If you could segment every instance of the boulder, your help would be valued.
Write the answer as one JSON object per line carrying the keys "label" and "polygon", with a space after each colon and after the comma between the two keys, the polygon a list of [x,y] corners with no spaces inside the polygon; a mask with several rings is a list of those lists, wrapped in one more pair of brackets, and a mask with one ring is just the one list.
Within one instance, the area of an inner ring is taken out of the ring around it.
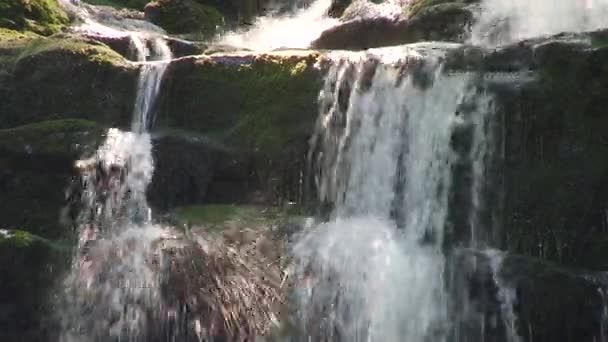
{"label": "boulder", "polygon": [[473,16],[466,4],[447,3],[434,6],[407,19],[393,18],[379,16],[352,20],[333,27],[322,33],[320,37],[311,43],[313,48],[324,49],[336,49],[359,50],[384,46],[398,45],[423,41],[440,41],[463,42],[468,34],[468,26],[472,23]]}
{"label": "boulder", "polygon": [[223,24],[223,16],[215,8],[200,4],[193,0],[159,0],[148,3],[145,7],[145,18],[153,23],[158,25],[170,33],[190,33],[194,32],[209,35],[213,35],[218,27]]}
{"label": "boulder", "polygon": [[[314,66],[318,56],[315,52],[301,51],[257,55],[248,53],[220,54],[179,59],[168,67],[159,100],[159,111],[156,122],[158,129],[168,128],[179,129],[223,144],[227,150],[220,154],[207,194],[209,201],[237,201],[272,202],[281,200],[296,200],[302,196],[298,185],[299,171],[305,162],[308,139],[312,132],[317,115],[316,101],[321,80],[320,74]],[[198,99],[204,96],[206,100],[202,105]]]}
{"label": "boulder", "polygon": [[58,32],[61,27],[69,23],[70,20],[66,12],[62,9],[57,0],[0,0],[0,27],[11,29],[32,31],[39,34],[48,35]]}
{"label": "boulder", "polygon": [[9,127],[48,119],[71,118],[81,118],[94,120],[111,126],[120,126],[130,122],[138,75],[138,67],[128,63],[124,58],[104,45],[96,42],[75,38],[65,37],[34,40],[22,49],[20,55],[14,62],[10,78],[9,97],[0,106],[0,127]]}

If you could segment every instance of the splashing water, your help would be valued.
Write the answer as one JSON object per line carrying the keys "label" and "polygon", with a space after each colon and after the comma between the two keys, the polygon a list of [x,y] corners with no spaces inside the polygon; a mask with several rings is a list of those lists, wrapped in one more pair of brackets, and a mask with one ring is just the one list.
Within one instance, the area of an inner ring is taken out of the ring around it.
{"label": "splashing water", "polygon": [[276,16],[272,14],[258,18],[252,27],[244,31],[229,33],[220,38],[220,43],[255,50],[269,50],[281,48],[307,48],[312,41],[320,36],[323,31],[337,24],[338,20],[331,18],[327,15],[327,11],[331,4],[331,0],[317,0],[308,7],[298,10],[293,14],[281,16]]}
{"label": "splashing water", "polygon": [[82,33],[93,36],[109,37],[113,37],[117,38],[124,37],[136,32],[140,33],[161,35],[165,33],[161,28],[147,21],[118,17],[112,13],[102,8],[90,5],[78,0],[59,0],[61,6],[76,17],[80,21],[79,25],[71,28],[76,32]]}
{"label": "splashing water", "polygon": [[442,251],[443,233],[448,215],[448,206],[452,164],[457,158],[451,147],[450,140],[455,128],[464,123],[457,113],[470,92],[470,76],[466,74],[448,74],[443,72],[437,61],[414,53],[406,64],[389,65],[374,59],[354,61],[346,59],[335,61],[330,68],[321,97],[321,115],[313,147],[318,153],[320,197],[323,201],[336,204],[332,221],[304,234],[294,248],[294,254],[301,263],[299,271],[303,284],[299,297],[300,319],[306,331],[318,333],[314,340],[341,341],[441,341],[445,339],[447,305],[443,277],[445,258]]}
{"label": "splashing water", "polygon": [[506,44],[529,38],[566,32],[579,32],[595,30],[608,26],[608,0],[513,0],[509,1],[499,0],[484,0],[482,4],[482,11],[479,20],[473,28],[472,43],[492,46]]}
{"label": "splashing water", "polygon": [[151,181],[154,169],[151,138],[147,132],[153,122],[152,115],[155,102],[165,70],[171,59],[171,53],[165,41],[158,37],[143,37],[139,35],[131,35],[140,62],[140,75],[133,115],[132,132],[123,132],[117,129],[109,129],[105,142],[91,159],[78,161],[76,166],[81,172],[81,183],[84,189],[81,197],[82,207],[79,219],[79,241],[71,272],[65,280],[65,294],[62,298],[61,311],[62,334],[60,340],[64,342],[92,342],[125,339],[132,341],[145,341],[158,312],[160,300],[158,264],[154,264],[153,243],[163,236],[163,230],[152,224],[151,211],[146,200],[146,190]]}

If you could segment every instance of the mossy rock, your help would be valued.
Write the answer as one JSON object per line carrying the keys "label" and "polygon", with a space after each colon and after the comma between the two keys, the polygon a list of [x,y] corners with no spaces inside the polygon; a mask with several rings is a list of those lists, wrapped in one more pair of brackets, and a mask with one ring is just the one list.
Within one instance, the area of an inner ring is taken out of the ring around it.
{"label": "mossy rock", "polygon": [[[319,71],[313,67],[319,54],[313,52],[295,53],[259,55],[219,55],[181,60],[172,64],[167,72],[160,101],[162,105],[158,120],[160,126],[180,128],[201,132],[227,141],[243,150],[252,151],[268,155],[276,155],[297,143],[305,142],[312,131],[317,114],[317,98],[321,83],[321,77]],[[202,97],[206,99],[203,105],[197,100]]]}
{"label": "mossy rock", "polygon": [[413,0],[408,6],[407,11],[409,18],[417,15],[422,14],[430,9],[434,6],[442,4],[450,3],[455,4],[468,4],[479,3],[481,0]]}
{"label": "mossy rock", "polygon": [[52,119],[77,118],[87,119],[108,125],[122,127],[130,123],[139,72],[137,66],[128,62],[121,56],[105,45],[91,41],[68,36],[59,37],[35,39],[19,50],[14,61],[14,67],[10,75],[6,99],[0,105],[0,128],[17,126],[33,122]]}
{"label": "mossy rock", "polygon": [[146,19],[163,28],[168,32],[176,34],[197,32],[207,35],[213,35],[218,27],[223,24],[223,15],[214,8],[200,4],[192,0],[157,0],[146,5],[145,10],[145,15]]}
{"label": "mossy rock", "polygon": [[37,245],[59,252],[64,252],[68,253],[71,252],[73,245],[68,241],[53,241],[31,233],[24,230],[16,230],[0,229],[0,248],[31,248]]}
{"label": "mossy rock", "polygon": [[48,35],[58,32],[61,26],[68,24],[70,20],[68,14],[62,9],[57,0],[0,0],[0,27],[18,30],[32,31],[39,34]]}
{"label": "mossy rock", "polygon": [[24,153],[34,155],[61,155],[67,158],[77,157],[86,151],[91,151],[100,141],[101,131],[100,126],[93,122],[79,119],[65,119],[63,120],[53,120],[30,124],[9,129],[0,129],[0,150],[11,153]]}
{"label": "mossy rock", "polygon": [[47,320],[53,312],[50,301],[52,292],[60,279],[63,273],[68,267],[72,249],[71,243],[66,241],[54,241],[24,230],[10,230],[0,229],[0,273],[4,276],[0,277],[0,302],[3,303],[0,318],[0,340],[5,341],[16,341],[22,338],[33,341],[51,340],[47,334],[48,330]]}
{"label": "mossy rock", "polygon": [[196,225],[201,225],[209,227],[221,227],[232,222],[241,221],[249,225],[254,225],[257,223],[268,223],[277,220],[281,215],[281,211],[279,208],[250,205],[213,204],[207,205],[195,205],[175,208],[172,212],[173,217],[179,224]]}
{"label": "mossy rock", "polygon": [[19,61],[29,58],[34,58],[37,56],[59,52],[63,54],[71,54],[86,58],[88,61],[96,63],[104,63],[118,65],[122,66],[126,65],[126,61],[122,56],[105,45],[91,40],[87,40],[69,36],[62,37],[58,36],[53,38],[43,38],[35,40],[26,46],[19,57]]}
{"label": "mossy rock", "polygon": [[0,225],[33,227],[30,232],[54,239],[67,236],[70,234],[60,222],[61,212],[66,203],[64,193],[76,173],[73,167],[75,159],[92,153],[101,139],[101,127],[91,122],[83,120],[68,119],[62,120],[41,122],[8,129],[0,130],[0,215],[3,219]]}

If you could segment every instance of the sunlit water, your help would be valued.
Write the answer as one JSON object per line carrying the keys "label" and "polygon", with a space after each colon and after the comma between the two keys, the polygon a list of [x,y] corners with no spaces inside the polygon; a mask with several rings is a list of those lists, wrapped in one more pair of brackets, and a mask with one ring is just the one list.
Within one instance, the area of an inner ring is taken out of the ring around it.
{"label": "sunlit water", "polygon": [[[461,107],[466,103],[484,102],[484,97],[475,94],[469,74],[444,74],[438,61],[429,54],[412,49],[400,63],[390,64],[395,48],[386,50],[389,56],[388,60],[363,58],[358,54],[332,61],[321,96],[321,112],[313,146],[316,151],[320,199],[335,205],[331,220],[303,235],[294,248],[296,259],[300,260],[299,274],[303,285],[299,293],[300,323],[313,340],[338,341],[441,341],[446,338],[447,320],[447,303],[444,279],[445,258],[442,249],[449,208],[448,204],[452,178],[452,166],[459,157],[451,147],[451,138],[456,128],[475,123],[474,117],[481,112],[462,113]],[[474,107],[484,111],[487,107],[479,104]],[[373,52],[382,56],[382,48]]]}
{"label": "sunlit water", "polygon": [[338,23],[337,19],[331,18],[326,14],[331,4],[331,0],[316,0],[307,7],[296,10],[293,14],[283,15],[270,14],[258,18],[251,28],[225,34],[220,39],[221,43],[233,46],[255,50],[269,50],[281,48],[307,48],[313,40],[319,37],[322,32]]}
{"label": "sunlit water", "polygon": [[524,39],[567,32],[578,32],[589,31],[608,27],[608,0],[500,0],[482,0],[482,11],[478,22],[473,28],[472,42],[476,44],[489,45],[498,45],[510,43]]}
{"label": "sunlit water", "polygon": [[76,167],[81,171],[82,197],[82,208],[79,217],[79,240],[73,263],[72,270],[65,280],[65,291],[61,301],[59,314],[62,325],[61,342],[97,342],[113,340],[144,341],[150,331],[154,330],[160,303],[159,274],[153,247],[154,242],[163,236],[163,231],[152,223],[152,215],[146,199],[146,190],[151,181],[154,170],[151,138],[147,132],[153,122],[152,115],[164,72],[171,59],[171,52],[162,38],[154,37],[143,40],[137,35],[133,35],[134,44],[140,64],[140,74],[132,121],[132,132],[124,132],[117,129],[110,129],[104,142],[92,158],[78,161]]}

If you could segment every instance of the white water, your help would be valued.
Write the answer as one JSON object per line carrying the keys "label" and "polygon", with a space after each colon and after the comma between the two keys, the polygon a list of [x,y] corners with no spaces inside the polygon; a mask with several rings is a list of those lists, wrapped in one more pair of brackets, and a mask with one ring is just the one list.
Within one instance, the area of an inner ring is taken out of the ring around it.
{"label": "white water", "polygon": [[510,43],[529,38],[566,32],[583,32],[608,27],[608,0],[491,0],[482,0],[482,11],[479,22],[474,26],[472,40],[473,44],[498,45]]}
{"label": "white water", "polygon": [[[155,101],[159,93],[162,79],[168,65],[172,57],[171,51],[162,38],[152,38],[150,41],[151,45],[151,49],[145,52],[152,51],[146,59],[148,62],[142,63],[139,79],[137,96],[135,100],[135,104],[132,125],[133,132],[144,133],[153,123],[153,119],[152,114],[154,109]],[[135,35],[136,40],[140,39]],[[142,55],[142,50],[138,50]]]}
{"label": "white water", "polygon": [[73,14],[81,22],[78,26],[71,28],[77,32],[83,33],[94,36],[113,37],[117,38],[126,36],[134,33],[139,34],[152,34],[161,35],[165,33],[161,28],[146,21],[140,20],[116,17],[113,13],[98,7],[87,4],[79,0],[59,0],[59,3],[68,11]]}
{"label": "white water", "polygon": [[381,17],[395,19],[403,18],[405,12],[404,10],[411,0],[386,0],[376,3],[369,0],[354,0],[348,7],[342,15],[341,20],[350,20],[362,18],[370,18]]}
{"label": "white water", "polygon": [[220,38],[219,42],[223,44],[260,51],[282,48],[307,48],[314,39],[318,38],[323,31],[337,24],[338,20],[331,18],[326,14],[331,4],[331,0],[316,0],[309,7],[298,10],[294,13],[289,15],[277,15],[271,14],[258,18],[251,28],[235,32],[228,33]]}
{"label": "white water", "polygon": [[131,34],[132,40],[140,65],[140,74],[132,121],[132,132],[123,132],[117,129],[109,129],[106,140],[93,158],[77,162],[77,167],[81,170],[84,192],[82,197],[83,207],[80,217],[79,242],[72,269],[65,281],[65,291],[61,308],[62,333],[60,339],[64,342],[90,342],[127,338],[131,341],[145,340],[147,332],[154,328],[151,322],[158,311],[160,295],[157,265],[152,264],[154,258],[152,244],[163,235],[163,231],[152,223],[151,211],[147,203],[146,190],[151,181],[154,169],[151,138],[147,132],[153,122],[152,114],[165,70],[171,59],[171,52],[163,39],[158,37],[143,37],[137,34]]}
{"label": "white water", "polygon": [[[451,166],[457,157],[450,147],[450,139],[455,128],[464,122],[455,114],[469,92],[469,76],[465,74],[448,75],[431,59],[426,59],[426,77],[431,78],[427,89],[422,88],[412,72],[400,67],[367,61],[354,62],[344,59],[335,62],[329,71],[321,98],[321,113],[318,132],[313,143],[319,148],[319,185],[321,199],[336,204],[332,220],[304,235],[294,249],[295,256],[301,262],[299,273],[305,282],[299,298],[300,316],[307,331],[313,334],[317,332],[330,340],[351,341],[443,341],[447,310],[443,276],[445,260],[442,251],[443,235],[448,213],[448,197],[451,184]],[[312,336],[317,341],[321,336]]]}

